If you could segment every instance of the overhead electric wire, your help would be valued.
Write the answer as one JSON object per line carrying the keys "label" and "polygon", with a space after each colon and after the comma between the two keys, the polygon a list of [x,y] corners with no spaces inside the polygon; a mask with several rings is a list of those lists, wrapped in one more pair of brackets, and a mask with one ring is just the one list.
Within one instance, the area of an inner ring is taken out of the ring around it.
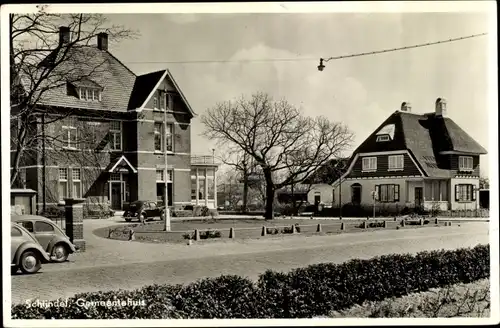
{"label": "overhead electric wire", "polygon": [[[248,59],[226,60],[202,60],[180,61],[149,61],[135,62],[131,61],[123,63],[132,64],[197,64],[204,63],[209,64],[214,63],[240,63],[263,62],[276,62],[311,61],[319,59],[317,58],[279,58],[257,59]],[[322,60],[325,62],[341,59],[379,54],[405,50],[453,42],[464,40],[487,35],[489,33],[481,33],[472,35],[431,42],[424,43],[402,47],[392,48],[374,51],[350,54],[347,55],[333,56]]]}

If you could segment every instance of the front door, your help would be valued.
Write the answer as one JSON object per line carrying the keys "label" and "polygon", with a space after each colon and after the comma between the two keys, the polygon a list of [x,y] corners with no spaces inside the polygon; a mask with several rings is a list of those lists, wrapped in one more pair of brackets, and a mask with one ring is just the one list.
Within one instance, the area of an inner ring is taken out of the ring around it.
{"label": "front door", "polygon": [[122,197],[122,191],[121,193],[122,186],[122,182],[110,182],[111,196],[111,208],[114,210],[119,210],[121,209]]}
{"label": "front door", "polygon": [[415,206],[418,207],[422,206],[423,196],[423,188],[421,187],[415,187]]}
{"label": "front door", "polygon": [[354,204],[359,205],[361,202],[361,186],[360,184],[356,184],[351,187],[352,196],[351,194],[351,202]]}

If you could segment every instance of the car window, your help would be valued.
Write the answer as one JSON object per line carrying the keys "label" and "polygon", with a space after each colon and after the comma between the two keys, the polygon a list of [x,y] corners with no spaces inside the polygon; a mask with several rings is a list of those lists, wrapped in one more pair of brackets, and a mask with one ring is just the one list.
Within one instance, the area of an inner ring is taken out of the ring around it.
{"label": "car window", "polygon": [[24,221],[20,223],[23,227],[31,233],[34,232],[33,223],[30,221]]}
{"label": "car window", "polygon": [[150,202],[149,205],[150,209],[155,209],[156,207],[156,203],[154,202]]}
{"label": "car window", "polygon": [[15,227],[11,227],[11,236],[22,236],[22,232],[17,228]]}
{"label": "car window", "polygon": [[36,232],[52,232],[54,231],[54,227],[51,225],[45,222],[39,221],[37,221],[36,220],[35,225]]}

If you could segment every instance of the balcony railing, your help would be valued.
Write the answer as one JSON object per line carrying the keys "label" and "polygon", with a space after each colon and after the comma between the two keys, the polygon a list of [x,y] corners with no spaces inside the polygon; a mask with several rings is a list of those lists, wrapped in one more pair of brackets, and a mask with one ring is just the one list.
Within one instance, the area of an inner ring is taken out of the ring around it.
{"label": "balcony railing", "polygon": [[191,164],[196,164],[201,165],[206,164],[213,165],[217,165],[219,164],[216,160],[214,156],[206,155],[195,155],[191,156]]}

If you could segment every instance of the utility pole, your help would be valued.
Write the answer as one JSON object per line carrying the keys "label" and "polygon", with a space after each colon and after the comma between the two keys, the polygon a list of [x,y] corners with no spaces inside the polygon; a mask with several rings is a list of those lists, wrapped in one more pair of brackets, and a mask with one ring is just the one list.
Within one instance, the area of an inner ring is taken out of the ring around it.
{"label": "utility pole", "polygon": [[164,172],[164,183],[165,181],[164,190],[164,201],[165,211],[164,209],[165,217],[165,224],[164,231],[171,231],[170,213],[168,205],[169,200],[168,193],[168,166],[167,143],[167,111],[169,107],[168,96],[165,90],[161,96],[165,97],[164,120],[164,163],[165,167]]}
{"label": "utility pole", "polygon": [[42,195],[43,209],[43,213],[47,212],[46,211],[46,153],[45,132],[45,115],[43,112],[42,117]]}

